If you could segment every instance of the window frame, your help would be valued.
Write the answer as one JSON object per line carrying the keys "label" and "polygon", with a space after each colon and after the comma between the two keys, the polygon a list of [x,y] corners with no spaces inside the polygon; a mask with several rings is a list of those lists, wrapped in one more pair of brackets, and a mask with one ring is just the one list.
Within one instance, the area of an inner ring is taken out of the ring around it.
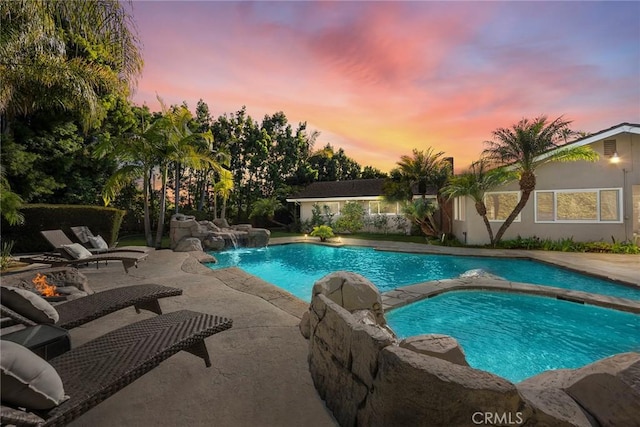
{"label": "window frame", "polygon": [[454,199],[454,221],[466,221],[466,202],[467,196],[460,196],[455,198]]}
{"label": "window frame", "polygon": [[[390,203],[383,200],[370,200],[368,206],[368,213],[370,216],[373,215],[398,215],[398,203],[396,202]],[[395,212],[392,213],[388,212],[380,212],[380,208],[383,203],[385,203],[390,206],[395,204]],[[376,205],[378,207],[375,211],[372,209],[372,205]]]}
{"label": "window frame", "polygon": [[[516,204],[520,201],[522,195],[520,190],[510,190],[508,191],[499,191],[487,192],[484,194],[483,201],[487,210],[487,217],[490,222],[500,223],[504,223],[507,219],[494,219],[490,218],[488,214],[489,212],[489,208],[487,204],[487,197],[496,194],[517,194],[518,196]],[[521,222],[521,217],[522,211],[516,217],[513,222]]]}
{"label": "window frame", "polygon": [[[547,224],[619,224],[624,223],[623,187],[612,187],[610,188],[595,188],[573,189],[560,189],[534,190],[534,223]],[[557,193],[597,193],[596,202],[596,219],[573,219],[569,220],[565,219],[558,220],[558,206]],[[603,191],[617,191],[618,195],[617,200],[617,220],[601,220],[602,211],[601,200]],[[553,193],[553,220],[538,220],[538,193]]]}
{"label": "window frame", "polygon": [[[342,204],[338,201],[332,201],[330,202],[325,202],[321,205],[322,211],[323,216],[324,214],[324,206],[328,206],[330,209],[330,213],[334,215],[340,215],[341,209],[340,211],[341,205]],[[336,205],[337,207],[337,211],[333,211],[331,204],[332,205]]]}

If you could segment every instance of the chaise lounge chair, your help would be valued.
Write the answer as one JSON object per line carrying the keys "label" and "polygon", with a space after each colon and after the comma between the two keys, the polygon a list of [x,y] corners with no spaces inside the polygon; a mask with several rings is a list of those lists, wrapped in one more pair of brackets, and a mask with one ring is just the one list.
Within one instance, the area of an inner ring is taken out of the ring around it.
{"label": "chaise lounge chair", "polygon": [[[26,263],[32,264],[36,263],[41,264],[48,264],[54,267],[88,264],[95,261],[97,269],[100,261],[121,261],[126,273],[132,267],[137,267],[137,263],[147,258],[148,254],[143,253],[125,252],[115,252],[92,254],[79,244],[74,244],[62,249],[60,254],[54,253],[48,253],[40,255],[20,257],[19,261]],[[88,253],[86,255],[76,250],[81,248]]]}
{"label": "chaise lounge chair", "polygon": [[114,245],[109,246],[100,235],[95,236],[87,226],[76,226],[70,228],[76,239],[92,252],[111,251],[121,251],[142,252],[147,253],[152,249],[148,247],[138,246],[124,246],[118,247]]}
{"label": "chaise lounge chair", "polygon": [[[163,361],[179,351],[184,350],[204,359],[206,367],[210,367],[211,363],[204,339],[232,327],[232,320],[212,315],[183,310],[162,315],[131,324],[111,332],[52,359],[47,363],[38,358],[32,363],[34,355],[19,345],[2,341],[2,346],[12,351],[3,350],[2,367],[2,405],[0,409],[0,420],[2,424],[26,426],[58,426],[67,424],[156,367]],[[16,361],[27,360],[28,369],[50,373],[53,369],[61,381],[59,387],[54,382],[52,395],[61,397],[37,408],[24,402],[8,401],[7,397],[12,395],[11,382],[6,380],[6,365],[11,364],[11,353],[19,353],[24,351],[33,357],[27,358],[23,352],[15,357]],[[68,396],[68,400],[63,400],[64,395]]]}
{"label": "chaise lounge chair", "polygon": [[[160,315],[162,312],[158,299],[163,298],[182,295],[182,289],[153,284],[143,284],[115,288],[96,293],[77,299],[65,302],[52,307],[58,314],[58,321],[54,325],[68,330],[84,324],[119,310],[133,306],[138,314],[143,309]],[[30,318],[27,311],[16,312],[19,306],[9,307],[10,298],[5,298],[4,292],[6,288],[2,288],[2,303],[0,307],[0,314],[10,318],[15,322],[27,326],[34,326],[40,323],[38,319]]]}
{"label": "chaise lounge chair", "polygon": [[[151,248],[140,246],[126,246],[109,248],[102,238],[100,238],[103,243],[102,247],[87,246],[88,236],[86,242],[79,238],[80,241],[88,251],[95,254],[100,253],[124,252],[147,253],[153,249]],[[57,229],[55,230],[47,230],[41,231],[42,235],[56,251],[58,251],[75,243],[61,230]],[[83,228],[81,227],[71,227],[74,228]]]}

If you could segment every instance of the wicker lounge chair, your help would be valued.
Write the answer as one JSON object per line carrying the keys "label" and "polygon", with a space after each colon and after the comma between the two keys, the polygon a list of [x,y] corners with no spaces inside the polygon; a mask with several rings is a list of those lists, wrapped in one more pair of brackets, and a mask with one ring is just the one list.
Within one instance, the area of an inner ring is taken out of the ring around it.
{"label": "wicker lounge chair", "polygon": [[126,273],[132,267],[137,267],[137,263],[147,258],[148,254],[143,253],[125,252],[110,252],[108,253],[101,253],[92,255],[89,257],[78,259],[71,259],[60,254],[49,253],[35,256],[20,257],[19,261],[32,264],[36,263],[41,264],[48,264],[54,267],[73,265],[79,265],[88,264],[95,261],[97,269],[100,261],[121,261]]}
{"label": "wicker lounge chair", "polygon": [[[56,251],[60,251],[63,246],[74,244],[62,230],[58,229],[56,230],[47,230],[41,231],[42,236],[45,238]],[[99,253],[126,252],[147,253],[153,249],[151,248],[140,246],[128,246],[108,248],[95,248],[87,244],[89,241],[87,236],[86,241],[79,240],[89,251],[96,254]],[[79,227],[71,227],[75,229]]]}
{"label": "wicker lounge chair", "polygon": [[49,410],[31,412],[12,407],[3,401],[0,411],[0,419],[3,424],[34,426],[52,426],[65,425],[153,369],[166,359],[179,351],[183,350],[203,358],[207,367],[212,366],[204,339],[232,327],[232,320],[212,315],[187,311],[179,311],[166,314],[131,324],[102,336],[48,361],[61,378],[65,393],[70,398]]}
{"label": "wicker lounge chair", "polygon": [[[54,307],[60,317],[55,325],[64,329],[71,329],[132,305],[139,314],[142,309],[161,315],[162,311],[158,299],[182,295],[182,289],[169,287],[153,284],[143,284],[111,289],[59,304]],[[36,322],[17,313],[4,305],[0,305],[0,313],[18,323],[28,326],[36,326]]]}
{"label": "wicker lounge chair", "polygon": [[[87,226],[76,226],[70,228],[76,239],[91,251],[93,252],[104,251],[104,248],[99,248],[95,246],[96,239],[100,239],[100,236],[95,236]],[[141,252],[148,253],[152,248],[140,246],[123,246],[117,247],[117,242],[113,245],[108,247],[106,250]]]}

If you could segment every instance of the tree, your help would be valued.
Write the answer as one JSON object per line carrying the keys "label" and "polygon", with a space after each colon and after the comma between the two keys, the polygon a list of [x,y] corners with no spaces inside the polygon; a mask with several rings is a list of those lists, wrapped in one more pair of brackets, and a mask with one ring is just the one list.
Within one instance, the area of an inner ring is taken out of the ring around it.
{"label": "tree", "polygon": [[484,200],[485,193],[490,191],[511,180],[515,179],[515,173],[503,167],[491,169],[489,163],[485,158],[473,163],[469,170],[459,175],[450,177],[447,184],[443,189],[442,194],[450,199],[457,197],[470,197],[474,200],[476,211],[482,218],[488,233],[492,245],[494,241],[493,231],[487,215],[487,209]]}
{"label": "tree", "polygon": [[129,13],[119,0],[104,0],[99,2],[42,0],[38,1],[9,1],[0,3],[0,17],[2,21],[0,28],[0,73],[3,81],[0,87],[0,113],[3,117],[3,132],[7,130],[9,121],[18,115],[27,115],[39,110],[56,109],[74,111],[80,114],[86,127],[99,120],[102,114],[101,96],[108,93],[128,94],[142,68],[142,61],[137,38]]}
{"label": "tree", "polygon": [[342,148],[336,150],[328,143],[324,148],[315,152],[314,154],[310,156],[308,162],[311,168],[318,171],[318,181],[336,181],[356,179],[360,178],[360,173],[361,167],[356,161],[348,157]]}
{"label": "tree", "polygon": [[431,200],[424,198],[420,198],[409,202],[405,202],[402,206],[402,211],[405,217],[413,223],[419,226],[421,230],[426,236],[435,237],[439,237],[440,233],[439,229],[433,217],[433,215],[437,209],[436,204]]}
{"label": "tree", "polygon": [[[411,220],[419,224],[423,232],[430,236],[438,236],[448,229],[444,227],[446,214],[444,208],[445,202],[441,192],[452,172],[451,162],[448,158],[443,158],[444,152],[435,152],[431,147],[423,151],[414,149],[411,156],[403,155],[398,163],[398,167],[392,171],[392,179],[386,183],[385,189],[388,199],[396,198],[403,193],[409,195],[409,201],[404,200],[404,209]],[[428,203],[415,204],[415,201],[410,201],[413,196],[411,188],[416,185],[422,200],[426,200],[426,194],[429,189],[434,190],[438,204]],[[439,207],[440,216],[438,223],[433,219],[433,212]],[[427,215],[422,218],[415,218],[419,214]]]}
{"label": "tree", "polygon": [[233,177],[230,171],[224,168],[219,171],[219,177],[218,181],[214,185],[214,218],[216,218],[217,212],[217,198],[218,196],[222,197],[223,204],[221,211],[221,218],[226,219],[227,202],[229,198],[234,187]]}
{"label": "tree", "polygon": [[97,158],[108,157],[118,161],[119,167],[108,179],[103,189],[103,197],[105,205],[109,204],[126,185],[140,178],[142,179],[143,191],[145,238],[148,246],[154,246],[153,237],[151,231],[150,206],[150,192],[152,173],[153,169],[160,163],[158,150],[160,138],[158,121],[152,122],[148,108],[137,108],[133,109],[139,119],[139,123],[120,136],[112,139],[105,139],[99,142],[94,152]]}
{"label": "tree", "polygon": [[10,225],[15,225],[24,223],[24,217],[20,212],[23,201],[16,193],[12,192],[9,184],[5,176],[4,168],[0,167],[0,208],[2,216]]}
{"label": "tree", "polygon": [[335,222],[335,227],[340,231],[346,231],[353,233],[360,231],[364,226],[364,216],[365,212],[362,204],[357,202],[348,202],[341,208],[340,217]]}
{"label": "tree", "polygon": [[578,147],[562,147],[560,143],[564,141],[565,130],[571,122],[564,120],[561,116],[550,122],[547,117],[543,115],[531,120],[524,118],[510,128],[499,128],[493,131],[493,140],[484,142],[487,146],[483,153],[488,160],[500,165],[506,165],[517,174],[521,195],[520,200],[501,226],[495,236],[494,245],[498,243],[505,232],[525,206],[531,194],[535,190],[536,180],[535,172],[538,167],[544,164],[557,161],[564,162],[584,160],[585,161],[594,161],[598,160],[598,154],[586,146]]}
{"label": "tree", "polygon": [[426,196],[428,185],[434,181],[435,175],[441,173],[442,165],[444,152],[435,153],[431,147],[424,151],[414,149],[411,156],[403,155],[397,163],[400,174],[408,184],[410,186],[417,185],[418,191],[422,198]]}
{"label": "tree", "polygon": [[176,197],[179,197],[180,187],[179,169],[181,164],[193,169],[198,170],[209,167],[219,170],[223,169],[215,160],[211,153],[211,145],[213,137],[210,131],[199,133],[192,132],[189,127],[192,117],[190,112],[185,105],[167,109],[162,99],[158,97],[163,113],[162,117],[155,123],[158,137],[159,161],[159,166],[161,181],[160,209],[155,242],[156,248],[160,248],[164,227],[168,171],[169,167],[172,163],[175,165],[176,175],[175,189]]}
{"label": "tree", "polygon": [[365,166],[362,170],[360,178],[365,179],[386,178],[387,178],[388,174],[383,172],[380,170],[371,166]]}
{"label": "tree", "polygon": [[252,218],[265,217],[270,221],[280,226],[286,227],[286,224],[275,220],[275,215],[277,211],[284,210],[285,206],[278,200],[274,197],[270,198],[265,198],[257,200],[254,204],[251,212],[248,218]]}

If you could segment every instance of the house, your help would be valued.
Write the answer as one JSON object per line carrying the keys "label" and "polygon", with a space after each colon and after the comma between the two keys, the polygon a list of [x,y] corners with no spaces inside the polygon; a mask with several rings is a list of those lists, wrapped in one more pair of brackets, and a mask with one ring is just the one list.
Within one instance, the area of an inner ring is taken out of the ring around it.
{"label": "house", "polygon": [[[365,214],[365,231],[374,232],[397,232],[407,233],[410,229],[410,225],[401,212],[399,203],[394,202],[390,203],[385,201],[383,197],[383,184],[386,179],[358,179],[358,180],[314,182],[296,194],[285,200],[294,203],[299,207],[299,215],[301,223],[310,222],[313,217],[314,208],[319,211],[325,221],[338,218],[344,205],[349,202],[357,202],[363,206]],[[427,196],[435,200],[435,193],[431,190]]]}
{"label": "house", "polygon": [[[563,163],[553,162],[543,165],[536,170],[536,188],[520,215],[508,229],[502,239],[512,239],[518,236],[551,239],[572,238],[576,241],[634,241],[640,244],[640,124],[623,123],[569,143],[564,146],[589,146],[600,155],[600,159],[596,163],[583,161]],[[454,198],[452,232],[460,241],[469,244],[485,244],[490,242],[482,218],[477,214],[472,198]],[[495,233],[520,198],[518,182],[512,182],[484,196],[489,218]]]}

